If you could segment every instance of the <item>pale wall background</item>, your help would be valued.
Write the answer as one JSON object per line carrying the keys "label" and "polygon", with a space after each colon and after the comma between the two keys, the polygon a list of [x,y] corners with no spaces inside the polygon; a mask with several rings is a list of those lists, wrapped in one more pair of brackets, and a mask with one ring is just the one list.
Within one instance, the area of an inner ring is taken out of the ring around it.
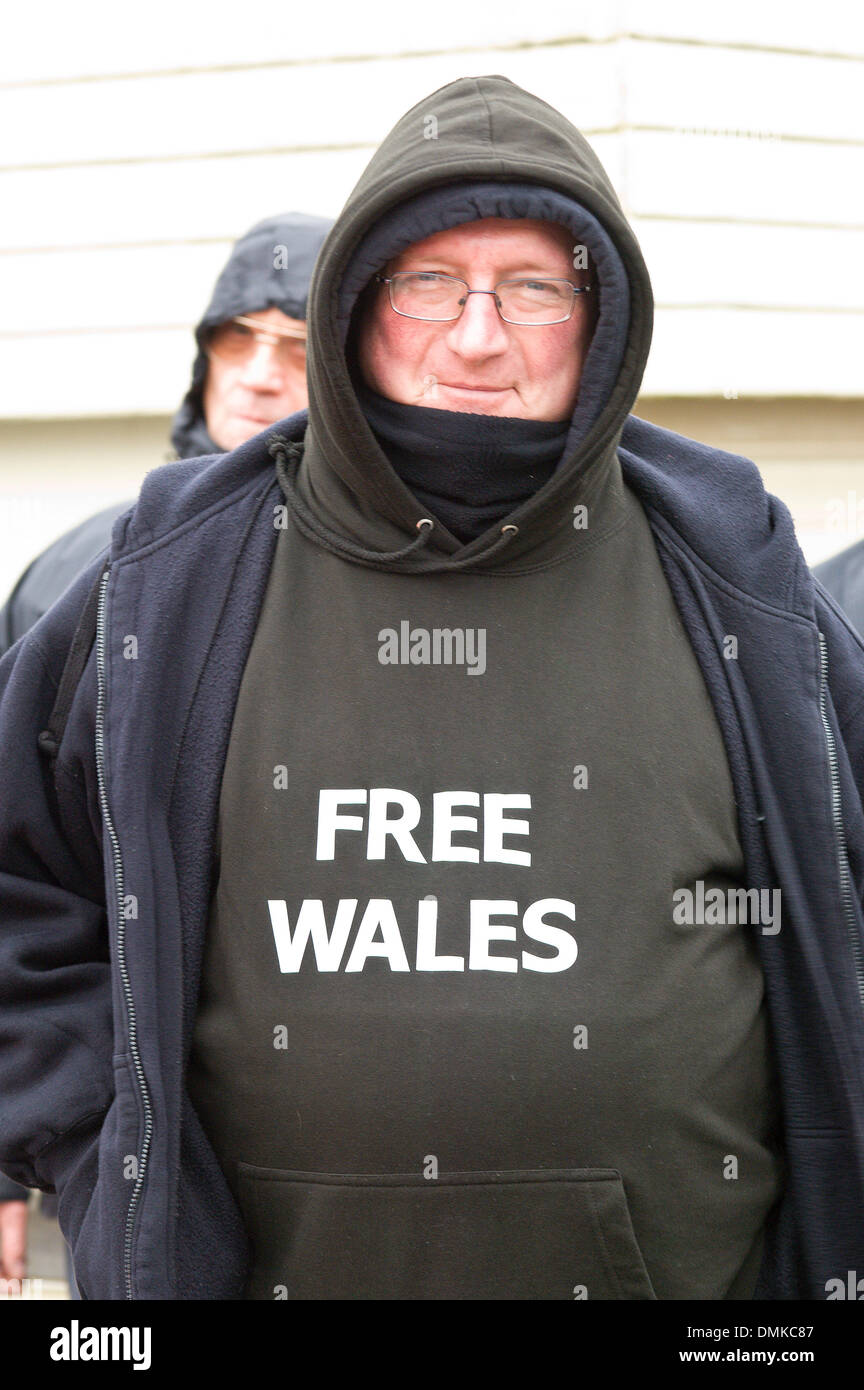
{"label": "pale wall background", "polygon": [[165,460],[170,416],[186,388],[193,352],[191,332],[234,239],[265,214],[294,209],[335,215],[374,149],[398,117],[420,97],[458,76],[501,72],[558,107],[586,134],[609,171],[646,256],[658,302],[655,337],[637,413],[675,430],[755,458],[769,486],[789,504],[811,564],[864,535],[864,8],[847,0],[778,5],[772,0],[694,6],[692,0],[550,1],[499,7],[463,0],[293,6],[266,0],[229,4],[155,0],[140,10],[86,0],[71,7],[52,1],[7,15],[0,67],[0,590],[4,595],[27,560],[69,525],[110,502],[134,495],[145,472]]}

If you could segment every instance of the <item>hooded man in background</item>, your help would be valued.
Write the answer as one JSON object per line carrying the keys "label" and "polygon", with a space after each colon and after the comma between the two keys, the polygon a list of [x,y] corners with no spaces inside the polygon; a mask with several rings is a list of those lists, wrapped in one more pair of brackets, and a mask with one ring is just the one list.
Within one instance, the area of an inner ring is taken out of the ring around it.
{"label": "hooded man in background", "polygon": [[[305,352],[307,292],[315,260],[332,220],[308,214],[290,213],[260,221],[237,241],[215,285],[210,303],[195,330],[197,349],[190,386],[172,424],[171,441],[177,458],[186,459],[228,451],[273,423],[306,406]],[[94,515],[59,538],[26,568],[0,613],[0,656],[43,615],[81,570],[109,545],[113,523],[132,503],[126,500]]]}
{"label": "hooded man in background", "polygon": [[864,852],[864,649],[839,612],[815,590],[784,505],[766,494],[756,466],[631,417],[650,345],[653,295],[639,247],[594,151],[561,114],[501,76],[451,82],[407,112],[374,155],[322,248],[310,294],[309,409],[203,467],[180,462],[148,475],[136,507],[115,524],[108,561],[92,565],[0,670],[0,759],[9,796],[0,817],[0,1162],[14,1177],[60,1193],[60,1214],[86,1298],[517,1299],[827,1298],[829,1282],[864,1263],[864,970],[861,965]]}

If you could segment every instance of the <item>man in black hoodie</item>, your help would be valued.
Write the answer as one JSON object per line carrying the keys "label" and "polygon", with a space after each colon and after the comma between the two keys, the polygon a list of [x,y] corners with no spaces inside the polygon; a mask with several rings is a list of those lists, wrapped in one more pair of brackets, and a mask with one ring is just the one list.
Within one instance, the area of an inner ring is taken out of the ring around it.
{"label": "man in black hoodie", "polygon": [[[277,421],[305,407],[307,400],[305,372],[306,303],[313,266],[331,221],[313,214],[291,213],[261,220],[237,241],[215,285],[209,305],[195,330],[197,349],[189,387],[172,424],[171,440],[177,459],[227,452]],[[17,582],[0,614],[0,656],[43,615],[79,572],[108,545],[114,520],[133,504],[127,501],[107,508],[70,530],[34,559]]]}
{"label": "man in black hoodie", "polygon": [[[393,552],[382,512],[347,490],[312,426],[297,474],[281,473],[302,530],[283,530],[237,702],[221,791],[220,872],[207,939],[189,1072],[190,1094],[243,1211],[256,1256],[246,1296],[363,1297],[751,1298],[757,1282],[768,1216],[783,1188],[778,1086],[757,950],[738,921],[675,929],[673,890],[702,882],[724,896],[746,883],[730,775],[719,729],[641,508],[622,486],[614,449],[577,463],[579,443],[620,379],[628,285],[621,252],[589,208],[552,185],[470,178],[404,199],[368,229],[340,278],[347,356],[358,403],[381,452],[360,483],[412,508],[416,540]],[[280,1021],[283,1047],[267,1051],[252,1044],[262,1016]],[[283,766],[289,783],[259,799],[258,770]]]}

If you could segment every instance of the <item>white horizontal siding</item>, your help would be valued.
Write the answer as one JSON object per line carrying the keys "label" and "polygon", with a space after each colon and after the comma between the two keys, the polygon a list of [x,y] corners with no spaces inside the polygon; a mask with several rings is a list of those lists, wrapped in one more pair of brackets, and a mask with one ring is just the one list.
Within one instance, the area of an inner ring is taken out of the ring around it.
{"label": "white horizontal siding", "polygon": [[643,221],[637,217],[633,222],[651,277],[656,302],[659,307],[707,305],[781,309],[791,313],[821,311],[864,313],[864,230],[826,231],[809,228],[662,220]]}
{"label": "white horizontal siding", "polygon": [[0,193],[4,206],[0,226],[0,251],[143,243],[234,239],[263,217],[294,209],[335,217],[372,155],[374,145],[359,150],[228,158],[216,157],[191,162],[56,169],[0,174]]}
{"label": "white horizontal siding", "polygon": [[658,302],[657,329],[645,389],[673,394],[798,392],[836,394],[861,391],[860,337],[864,295],[864,130],[862,18],[845,3],[820,6],[817,24],[802,6],[726,5],[710,15],[688,4],[537,4],[528,12],[474,10],[447,0],[429,13],[389,0],[374,10],[337,7],[292,17],[285,6],[249,0],[239,24],[234,5],[190,5],[161,8],[158,2],[138,28],[94,23],[94,5],[21,15],[0,60],[0,415],[15,417],[171,412],[185,387],[192,352],[191,333],[233,240],[262,216],[293,209],[336,215],[379,140],[406,109],[435,88],[469,72],[501,72],[562,110],[589,138],[604,162],[643,245]]}
{"label": "white horizontal siding", "polygon": [[651,352],[643,383],[646,395],[712,395],[728,393],[770,396],[860,396],[864,390],[864,359],[861,348],[864,337],[864,313],[840,315],[812,313],[807,315],[751,310],[681,308],[658,310]]}
{"label": "white horizontal siding", "polygon": [[171,329],[26,336],[0,338],[0,419],[73,418],[84,416],[113,416],[161,414],[175,409],[188,386],[195,347],[190,329]]}
{"label": "white horizontal siding", "polygon": [[[109,328],[187,327],[196,324],[208,300],[215,280],[230,254],[230,241],[194,245],[178,245],[47,252],[0,257],[0,302],[3,306],[3,326],[0,341],[8,334],[61,333]],[[46,282],[58,288],[48,296],[45,292]]]}
{"label": "white horizontal siding", "polygon": [[149,0],[147,10],[118,20],[117,0],[44,0],[37,6],[19,6],[7,24],[0,56],[0,81],[37,81],[245,65],[270,61],[301,62],[362,54],[398,54],[556,41],[565,36],[604,42],[623,34],[707,43],[864,55],[864,16],[852,0],[821,0],[817,8],[808,0],[787,0],[781,7],[769,0],[726,0],[718,6],[697,5],[685,0],[539,0],[527,6],[468,5],[462,0],[437,0],[433,9],[406,5],[403,0],[377,0],[373,8],[347,0],[299,9],[277,0],[245,0],[241,9],[231,0]]}
{"label": "white horizontal siding", "polygon": [[744,131],[794,138],[859,141],[864,137],[864,103],[861,98],[864,63],[859,59],[844,59],[731,48],[623,40],[619,50],[624,76],[625,121],[632,127],[674,129],[682,126],[719,132]]}
{"label": "white horizontal siding", "polygon": [[631,213],[647,216],[721,219],[746,226],[754,221],[806,224],[822,227],[864,226],[864,143],[855,145],[756,138],[739,135],[708,135],[682,129],[678,132],[630,131],[625,138],[625,151],[619,153],[623,190]]}
{"label": "white horizontal siding", "polygon": [[726,0],[720,5],[701,5],[689,0],[627,0],[618,9],[618,22],[626,32],[678,40],[687,39],[713,44],[750,45],[756,47],[864,56],[864,11],[851,0],[821,0],[817,7],[811,0],[785,0],[781,7],[769,0]]}
{"label": "white horizontal siding", "polygon": [[[8,88],[0,92],[0,169],[77,163],[188,158],[211,152],[283,150],[379,143],[396,121],[422,97],[469,73],[497,72],[504,57],[505,75],[560,107],[577,108],[579,124],[593,129],[616,125],[620,112],[616,73],[619,60],[615,47],[575,45],[508,52],[481,50],[470,54],[233,71],[221,71],[84,84]],[[423,123],[417,118],[417,143],[423,141]],[[486,122],[485,109],[478,105],[478,121]]]}
{"label": "white horizontal siding", "polygon": [[0,81],[41,81],[109,75],[243,66],[266,62],[302,62],[359,55],[427,53],[553,41],[569,35],[606,37],[618,31],[619,7],[614,3],[597,4],[595,0],[542,0],[529,6],[501,6],[493,9],[459,0],[437,0],[433,8],[406,5],[403,0],[375,0],[375,5],[360,5],[351,0],[301,7],[274,0],[213,0],[149,0],[146,12],[119,22],[115,0],[81,0],[71,9],[65,0],[43,0],[36,10],[20,7],[15,16],[14,41],[0,50]]}
{"label": "white horizontal siding", "polygon": [[181,74],[100,82],[8,87],[0,92],[0,169],[113,161],[194,158],[209,153],[339,147],[379,142],[398,118],[421,98],[462,75],[499,71],[561,109],[580,129],[645,128],[759,132],[783,138],[864,141],[864,104],[861,100],[863,61],[624,40],[614,45],[567,44],[508,52],[484,50],[463,54]]}
{"label": "white horizontal siding", "polygon": [[[196,161],[9,172],[0,175],[3,216],[0,220],[0,254],[31,249],[233,240],[260,218],[288,208],[336,216],[374,151],[372,145],[360,150],[208,158]],[[632,131],[625,135],[593,136],[590,141],[633,216],[707,218],[745,225],[758,221],[827,228],[864,227],[864,146],[824,145],[717,136]]]}

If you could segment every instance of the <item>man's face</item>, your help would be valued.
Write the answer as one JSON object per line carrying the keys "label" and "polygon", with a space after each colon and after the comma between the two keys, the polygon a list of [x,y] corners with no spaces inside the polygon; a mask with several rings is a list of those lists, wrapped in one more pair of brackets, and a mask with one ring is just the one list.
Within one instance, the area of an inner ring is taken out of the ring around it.
{"label": "man's face", "polygon": [[[568,419],[575,405],[581,372],[595,322],[591,294],[576,296],[572,316],[564,322],[547,325],[512,325],[501,320],[492,295],[469,295],[459,320],[439,324],[400,316],[391,308],[387,286],[381,285],[359,326],[359,361],[366,383],[383,396],[401,403],[455,411],[552,421]],[[388,264],[385,274],[414,270],[439,272],[463,278],[472,289],[491,290],[502,280],[525,277],[568,279],[577,286],[587,282],[587,272],[574,269],[574,238],[564,227],[538,220],[487,218],[439,232],[415,244]]]}
{"label": "man's face", "polygon": [[[305,322],[290,318],[276,307],[245,315],[246,325],[222,325],[211,340],[203,398],[203,406],[208,433],[220,449],[231,450],[260,432],[271,424],[308,405],[305,369]],[[268,331],[282,328],[302,333],[304,337],[284,337]],[[262,338],[248,324],[252,320],[261,326]],[[219,337],[227,333],[229,337],[224,347],[220,347]]]}

